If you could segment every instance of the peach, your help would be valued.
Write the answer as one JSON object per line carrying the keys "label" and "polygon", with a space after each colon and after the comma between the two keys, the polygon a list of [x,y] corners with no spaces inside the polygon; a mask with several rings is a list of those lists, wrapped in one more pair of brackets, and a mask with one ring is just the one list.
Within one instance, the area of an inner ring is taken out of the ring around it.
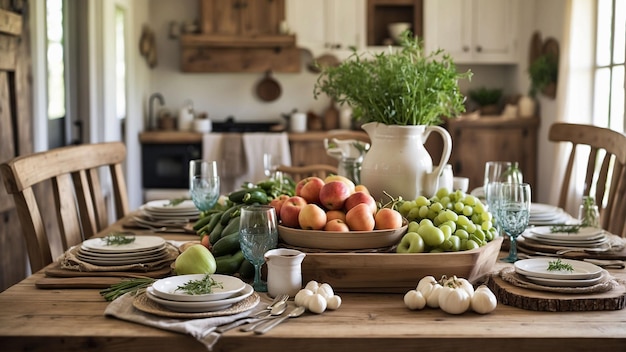
{"label": "peach", "polygon": [[328,210],[326,213],[327,218],[327,222],[331,220],[338,219],[339,219],[345,222],[345,212],[342,210]]}
{"label": "peach", "polygon": [[375,228],[380,230],[389,229],[394,229],[402,227],[402,218],[401,214],[397,211],[393,209],[389,208],[381,208],[375,215]]}
{"label": "peach", "polygon": [[298,216],[299,225],[301,229],[310,230],[319,230],[323,229],[326,224],[327,220],[325,211],[320,207],[316,204],[311,204],[311,203],[303,206]]}
{"label": "peach", "polygon": [[302,179],[296,185],[295,191],[295,195],[300,196],[305,199],[309,203],[319,203],[319,194],[322,187],[326,183],[321,178],[313,176]]}
{"label": "peach", "polygon": [[350,230],[348,226],[343,220],[339,219],[333,219],[329,221],[328,221],[324,227],[325,232],[326,231],[345,232],[349,232]]}
{"label": "peach", "polygon": [[357,205],[350,210],[346,214],[346,222],[351,230],[356,231],[370,231],[374,229],[375,224],[375,220],[374,215],[371,211],[370,207],[366,203],[362,203]]}
{"label": "peach", "polygon": [[299,214],[301,210],[308,203],[302,197],[298,196],[293,196],[283,202],[281,209],[280,218],[284,226],[295,228],[299,228]]}
{"label": "peach", "polygon": [[274,207],[276,213],[280,220],[280,211],[283,204],[286,200],[290,198],[288,195],[283,194],[278,197],[271,200],[269,204],[270,206]]}
{"label": "peach", "polygon": [[346,200],[344,204],[344,210],[348,211],[358,204],[367,204],[370,208],[373,214],[375,214],[377,210],[377,205],[373,197],[370,195],[361,191],[357,192],[353,192]]}
{"label": "peach", "polygon": [[325,184],[321,189],[319,194],[320,204],[328,210],[335,210],[342,209],[344,205],[346,199],[350,196],[351,192],[347,185],[343,182],[337,181],[332,181]]}
{"label": "peach", "polygon": [[355,190],[355,185],[353,181],[352,181],[348,178],[344,176],[338,175],[328,175],[324,180],[325,183],[329,183],[335,181],[339,181],[345,183],[348,188],[350,192],[350,194],[354,192]]}

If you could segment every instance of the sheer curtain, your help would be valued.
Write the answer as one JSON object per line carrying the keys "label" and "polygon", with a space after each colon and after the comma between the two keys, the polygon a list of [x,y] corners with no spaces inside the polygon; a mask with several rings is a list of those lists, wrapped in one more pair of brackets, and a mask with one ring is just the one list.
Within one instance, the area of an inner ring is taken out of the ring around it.
{"label": "sheer curtain", "polygon": [[[559,67],[559,87],[557,95],[557,121],[575,123],[590,124],[592,120],[593,74],[595,51],[595,0],[569,0],[566,5],[566,9]],[[550,204],[557,204],[565,167],[567,162],[567,152],[571,146],[559,144],[556,151],[555,169],[550,192]],[[584,168],[576,168],[577,172],[572,175],[574,185],[569,191],[568,200],[582,199],[582,194],[584,178]],[[569,214],[577,214],[578,203],[570,201],[566,210]],[[579,153],[578,158],[585,157],[584,153]]]}

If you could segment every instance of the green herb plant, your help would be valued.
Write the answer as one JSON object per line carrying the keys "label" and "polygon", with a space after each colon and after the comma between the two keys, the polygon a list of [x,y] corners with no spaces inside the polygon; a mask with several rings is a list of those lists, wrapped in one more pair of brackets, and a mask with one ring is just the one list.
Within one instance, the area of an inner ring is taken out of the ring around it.
{"label": "green herb plant", "polygon": [[399,49],[390,47],[386,52],[371,54],[371,58],[365,53],[360,54],[354,49],[350,57],[337,66],[323,66],[314,88],[314,95],[316,99],[323,93],[341,104],[346,103],[353,108],[353,117],[363,122],[378,122],[389,125],[436,125],[442,122],[441,117],[455,117],[466,110],[464,104],[465,99],[458,86],[459,79],[471,79],[472,72],[459,73],[451,57],[441,49],[426,55],[423,50],[422,41],[406,30],[401,36]]}
{"label": "green herb plant", "polygon": [[176,206],[184,202],[187,198],[183,197],[179,198],[177,198],[169,200],[169,202],[164,206]]}
{"label": "green herb plant", "polygon": [[179,290],[191,295],[199,295],[212,293],[213,288],[223,288],[222,283],[218,282],[212,278],[210,274],[206,274],[202,279],[196,280],[191,280],[182,285],[177,287],[177,291]]}
{"label": "green herb plant", "polygon": [[574,270],[571,264],[566,263],[562,262],[560,258],[557,259],[553,261],[549,261],[547,270],[550,271],[566,271],[571,272]]}
{"label": "green herb plant", "polygon": [[580,225],[579,225],[557,224],[559,225],[553,225],[550,227],[550,231],[554,233],[578,233],[581,227],[581,225]]}
{"label": "green herb plant", "polygon": [[117,232],[106,236],[102,238],[102,242],[103,240],[105,242],[107,246],[112,246],[128,244],[133,243],[135,240],[135,236],[131,234],[129,234],[125,232]]}

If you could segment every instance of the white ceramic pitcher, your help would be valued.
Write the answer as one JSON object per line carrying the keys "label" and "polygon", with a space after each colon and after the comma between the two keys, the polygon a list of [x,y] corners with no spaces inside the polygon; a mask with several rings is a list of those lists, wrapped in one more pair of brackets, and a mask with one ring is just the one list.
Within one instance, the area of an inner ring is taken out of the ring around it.
{"label": "white ceramic pitcher", "polygon": [[[443,128],[439,126],[409,125],[411,126],[390,125],[374,122],[370,122],[361,126],[367,132],[371,140],[371,146],[364,158],[361,168],[361,181],[368,189],[377,201],[383,200],[388,201],[388,197],[384,195],[384,191],[396,199],[399,195],[406,200],[412,200],[421,195],[429,198],[436,194],[439,175],[449,160],[452,144],[450,134]],[[431,132],[439,133],[443,140],[443,147],[442,156],[439,164],[433,167],[432,159],[425,147],[424,144]]]}
{"label": "white ceramic pitcher", "polygon": [[264,256],[266,261],[268,271],[267,276],[267,280],[268,294],[272,297],[282,294],[289,294],[290,297],[294,297],[302,287],[301,264],[306,254],[297,250],[282,248],[277,248],[266,252]]}

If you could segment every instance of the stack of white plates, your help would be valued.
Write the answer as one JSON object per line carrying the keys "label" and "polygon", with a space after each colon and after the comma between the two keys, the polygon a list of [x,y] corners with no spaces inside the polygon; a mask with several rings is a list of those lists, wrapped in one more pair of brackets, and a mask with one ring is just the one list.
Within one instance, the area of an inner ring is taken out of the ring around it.
{"label": "stack of white plates", "polygon": [[136,236],[131,244],[113,245],[108,244],[104,238],[95,238],[84,241],[78,250],[76,256],[80,259],[90,264],[102,266],[116,266],[155,262],[165,259],[168,255],[166,247],[166,243],[163,238],[155,236]]}
{"label": "stack of white plates", "polygon": [[176,220],[189,222],[198,219],[199,215],[199,211],[191,200],[185,200],[173,206],[170,200],[156,200],[146,203],[140,207],[143,215],[152,220]]}
{"label": "stack of white plates", "polygon": [[563,270],[553,271],[548,270],[550,262],[556,261],[556,258],[535,258],[533,259],[520,260],[514,263],[516,273],[523,276],[529,281],[543,286],[560,287],[587,287],[600,283],[604,278],[603,273],[603,269],[596,265],[591,263],[581,261],[565,259],[559,259],[562,263],[571,265],[572,271]]}
{"label": "stack of white plates", "polygon": [[605,231],[601,229],[590,227],[585,227],[579,228],[577,232],[553,232],[551,226],[537,226],[529,229],[523,233],[523,237],[527,238],[540,243],[553,246],[592,248],[606,246],[609,239]]}
{"label": "stack of white plates", "polygon": [[210,275],[216,282],[221,284],[221,287],[214,287],[212,293],[196,295],[189,294],[178,288],[191,281],[200,280],[204,278],[205,274],[193,274],[169,277],[155,281],[151,286],[146,289],[146,296],[153,301],[172,311],[188,313],[211,312],[227,309],[251,295],[255,291],[252,287],[234,276],[216,274]]}
{"label": "stack of white plates", "polygon": [[529,225],[534,225],[539,226],[543,225],[558,224],[571,223],[573,219],[570,215],[560,208],[552,205],[537,203],[532,203],[530,211]]}

